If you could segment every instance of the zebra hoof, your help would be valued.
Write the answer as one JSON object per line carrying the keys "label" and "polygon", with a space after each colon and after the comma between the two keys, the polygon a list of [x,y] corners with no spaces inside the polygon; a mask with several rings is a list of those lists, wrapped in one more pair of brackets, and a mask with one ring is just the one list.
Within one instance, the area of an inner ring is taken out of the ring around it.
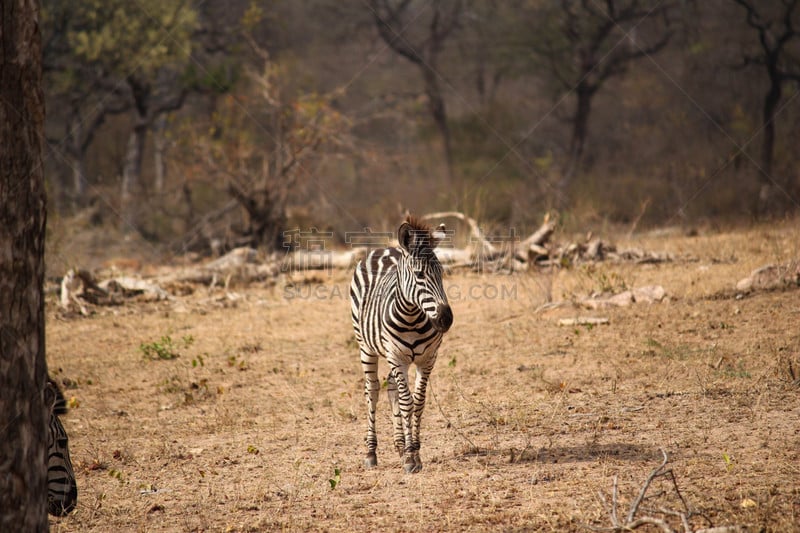
{"label": "zebra hoof", "polygon": [[377,466],[377,458],[375,453],[374,452],[370,452],[365,456],[364,463],[365,468],[372,468]]}
{"label": "zebra hoof", "polygon": [[412,474],[420,472],[423,466],[419,463],[411,463],[409,464],[404,464],[403,466],[405,473],[410,474]]}
{"label": "zebra hoof", "polygon": [[405,473],[411,474],[419,472],[422,468],[422,464],[418,457],[414,457],[413,455],[405,458],[403,466]]}

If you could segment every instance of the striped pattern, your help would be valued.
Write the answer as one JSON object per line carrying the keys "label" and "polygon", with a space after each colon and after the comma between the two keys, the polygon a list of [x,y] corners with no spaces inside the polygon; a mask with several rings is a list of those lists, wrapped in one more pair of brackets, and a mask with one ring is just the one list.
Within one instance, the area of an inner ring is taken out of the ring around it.
{"label": "striped pattern", "polygon": [[77,502],[77,485],[69,454],[67,434],[58,416],[66,413],[67,408],[65,399],[57,384],[50,378],[46,387],[45,399],[50,409],[50,417],[48,429],[48,468],[47,477],[48,499],[48,511],[51,515],[58,516],[66,515],[74,510]]}
{"label": "striped pattern", "polygon": [[[370,467],[377,465],[377,437],[375,429],[375,413],[380,383],[378,377],[378,358],[385,358],[389,366],[387,381],[389,398],[393,415],[395,448],[402,458],[404,469],[408,472],[417,472],[423,467],[419,456],[421,418],[424,410],[427,385],[443,335],[451,326],[453,318],[442,283],[442,267],[433,251],[444,235],[443,224],[434,232],[410,217],[400,227],[398,234],[399,247],[375,250],[357,265],[350,288],[352,320],[365,378],[365,394],[368,410],[365,466]],[[413,363],[416,369],[413,391],[407,372]]]}

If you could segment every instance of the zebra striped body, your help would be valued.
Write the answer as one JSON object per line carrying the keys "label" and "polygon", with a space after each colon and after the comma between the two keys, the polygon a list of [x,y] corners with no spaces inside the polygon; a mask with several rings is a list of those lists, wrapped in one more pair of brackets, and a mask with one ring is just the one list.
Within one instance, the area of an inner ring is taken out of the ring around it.
{"label": "zebra striped body", "polygon": [[67,434],[59,419],[59,415],[66,413],[66,400],[55,382],[49,378],[45,393],[45,400],[50,410],[48,430],[47,466],[48,512],[55,516],[63,516],[74,510],[77,502],[77,485],[69,454]]}
{"label": "zebra striped body", "polygon": [[[375,412],[380,383],[378,377],[378,358],[385,358],[389,366],[387,382],[394,423],[394,446],[402,457],[406,472],[418,472],[422,466],[419,456],[421,419],[425,404],[426,387],[444,334],[452,325],[452,314],[442,284],[442,267],[432,250],[443,236],[442,225],[436,234],[410,218],[399,229],[398,247],[372,251],[356,268],[350,290],[352,320],[356,339],[359,343],[362,367],[365,377],[365,394],[368,408],[367,451],[365,463],[368,467],[377,465],[376,451]],[[407,373],[412,363],[416,370],[413,392]]]}

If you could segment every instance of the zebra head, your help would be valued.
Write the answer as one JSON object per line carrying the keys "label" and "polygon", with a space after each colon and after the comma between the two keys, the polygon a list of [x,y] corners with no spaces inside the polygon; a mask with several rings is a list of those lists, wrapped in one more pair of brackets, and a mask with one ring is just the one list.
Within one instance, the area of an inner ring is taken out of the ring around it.
{"label": "zebra head", "polygon": [[45,389],[45,402],[49,410],[47,464],[48,513],[55,516],[64,516],[73,511],[77,502],[77,485],[69,454],[67,434],[57,415],[66,411],[66,403],[62,393],[55,382],[49,379]]}
{"label": "zebra head", "polygon": [[445,236],[445,227],[443,223],[434,231],[410,217],[398,229],[398,239],[402,252],[402,256],[398,263],[398,272],[401,295],[403,299],[423,312],[437,331],[446,332],[452,325],[453,317],[442,282],[443,268],[433,250]]}

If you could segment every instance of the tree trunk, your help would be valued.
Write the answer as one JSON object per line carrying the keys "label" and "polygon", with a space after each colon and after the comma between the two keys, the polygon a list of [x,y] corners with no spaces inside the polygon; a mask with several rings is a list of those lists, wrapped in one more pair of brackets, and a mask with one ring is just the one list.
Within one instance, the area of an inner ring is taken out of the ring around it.
{"label": "tree trunk", "polygon": [[269,252],[281,249],[283,232],[286,228],[287,220],[285,201],[279,197],[275,198],[268,188],[259,190],[244,190],[229,182],[228,191],[231,196],[247,213],[247,225],[241,233],[250,240],[250,245],[257,248],[264,246]]}
{"label": "tree trunk", "polygon": [[73,204],[79,207],[85,204],[86,189],[87,187],[83,157],[83,154],[78,154],[72,157],[71,156],[72,174],[72,182],[73,188],[72,192],[73,200]]}
{"label": "tree trunk", "polygon": [[430,66],[423,64],[421,67],[423,74],[429,110],[441,137],[447,172],[447,182],[444,187],[449,190],[454,181],[454,175],[451,138],[447,120],[445,104],[436,76],[436,72]]}
{"label": "tree trunk", "polygon": [[43,261],[46,214],[42,157],[44,101],[41,85],[41,51],[38,4],[32,0],[10,0],[0,3],[0,142],[0,153],[0,429],[0,531],[47,531],[46,432],[47,420],[43,394],[47,374],[44,339]]}
{"label": "tree trunk", "polygon": [[763,215],[775,208],[776,190],[776,185],[772,176],[772,170],[775,136],[775,126],[774,122],[776,110],[782,96],[781,77],[776,73],[770,72],[770,87],[764,98],[763,115],[763,133],[760,162],[761,168],[758,174],[761,185],[759,196],[758,214]]}
{"label": "tree trunk", "polygon": [[576,105],[575,112],[572,118],[572,130],[568,157],[558,186],[561,202],[565,198],[566,192],[575,173],[580,169],[588,132],[588,127],[591,110],[592,100],[596,89],[582,82],[578,86],[575,91],[576,97]]}
{"label": "tree trunk", "polygon": [[279,250],[283,247],[283,236],[287,223],[287,218],[282,209],[276,207],[272,209],[264,208],[258,219],[253,221],[253,234],[255,247],[265,247],[269,252]]}
{"label": "tree trunk", "polygon": [[166,114],[161,114],[155,121],[153,129],[154,155],[154,192],[161,193],[164,188],[166,169],[164,154],[166,150],[167,141],[165,133],[166,125]]}
{"label": "tree trunk", "polygon": [[147,121],[142,117],[137,117],[137,122],[130,134],[127,145],[123,169],[121,197],[121,210],[123,231],[138,230],[135,205],[133,201],[133,194],[138,190],[140,183],[142,159],[147,132]]}
{"label": "tree trunk", "polygon": [[576,91],[577,100],[575,113],[573,117],[573,127],[570,145],[570,157],[578,167],[583,154],[588,133],[588,124],[591,111],[592,99],[594,93],[590,88],[586,88],[579,86]]}
{"label": "tree trunk", "polygon": [[85,199],[87,184],[85,173],[84,158],[85,153],[82,144],[83,130],[82,119],[77,112],[72,114],[71,118],[67,123],[67,135],[68,143],[65,151],[67,155],[70,168],[72,173],[71,177],[70,198],[74,207],[82,207],[85,203]]}

